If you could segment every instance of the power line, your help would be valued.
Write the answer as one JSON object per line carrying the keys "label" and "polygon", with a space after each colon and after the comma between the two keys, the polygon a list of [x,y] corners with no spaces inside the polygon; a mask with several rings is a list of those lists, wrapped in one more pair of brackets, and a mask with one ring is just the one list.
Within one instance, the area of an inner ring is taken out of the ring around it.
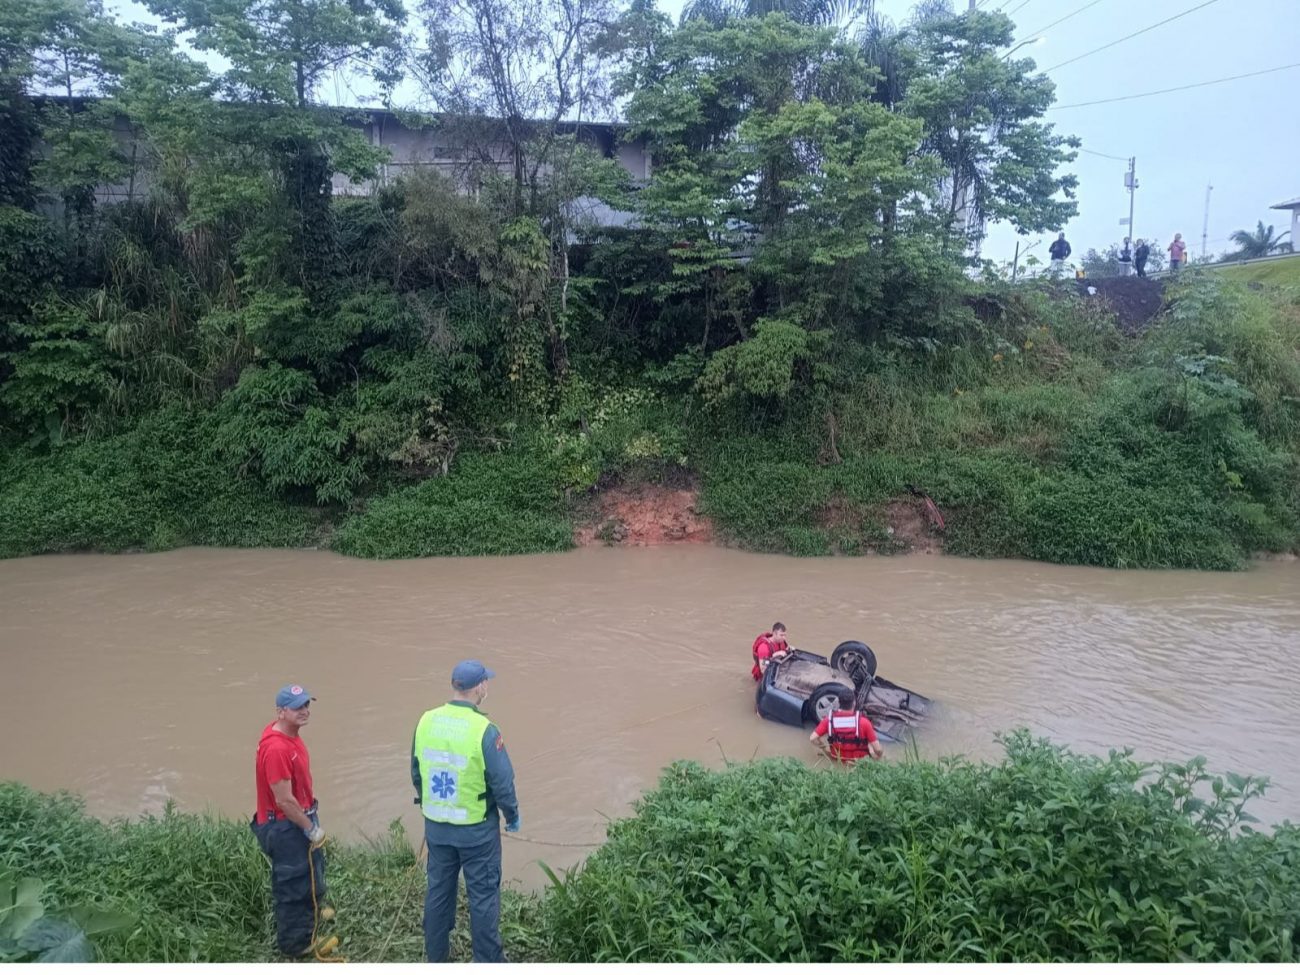
{"label": "power line", "polygon": [[1191,89],[1204,87],[1269,74],[1300,67],[1300,62],[1277,67],[1198,83],[1159,90],[1086,102],[1052,106],[1049,111],[1059,110],[1111,103],[1148,97]]}
{"label": "power line", "polygon": [[1101,47],[1092,50],[1043,70],[1049,72],[1073,63],[1117,45],[1123,42],[1190,14],[1214,3],[1219,0],[1205,0],[1198,5],[1150,26],[1124,36]]}
{"label": "power line", "polygon": [[1036,36],[1044,33],[1054,27],[1095,6],[1103,0],[1092,0],[1090,2],[1055,21],[1045,27],[1031,33]]}
{"label": "power line", "polygon": [[[1028,4],[1032,0],[1023,0],[1018,5],[1006,13],[1007,16],[1011,16]],[[1007,6],[1004,2],[1003,7]],[[1008,4],[1011,0],[1007,0]]]}
{"label": "power line", "polygon": [[1128,163],[1129,159],[1125,157],[1119,157],[1080,147],[1077,147],[1076,151],[1111,160]]}

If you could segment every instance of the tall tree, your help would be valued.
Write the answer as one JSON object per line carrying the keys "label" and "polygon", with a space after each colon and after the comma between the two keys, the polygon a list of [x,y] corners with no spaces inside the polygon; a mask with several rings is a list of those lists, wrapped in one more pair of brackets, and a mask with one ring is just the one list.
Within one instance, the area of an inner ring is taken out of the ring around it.
{"label": "tall tree", "polygon": [[[464,153],[460,178],[465,187],[483,191],[507,221],[534,220],[544,242],[554,300],[537,302],[537,312],[544,321],[553,369],[562,373],[568,364],[564,337],[571,285],[569,250],[573,238],[574,202],[615,180],[616,164],[602,160],[607,148],[594,145],[587,124],[610,116],[609,54],[618,11],[614,0],[422,0],[429,50],[417,63],[422,85],[432,104],[443,112],[442,133],[454,152]],[[528,237],[515,223],[521,241]]]}
{"label": "tall tree", "polygon": [[986,221],[1006,221],[1022,232],[1038,232],[1061,226],[1078,211],[1073,198],[1078,178],[1057,171],[1075,157],[1076,138],[1059,135],[1040,119],[1053,100],[1054,86],[1045,75],[1035,73],[1032,59],[1010,59],[1000,52],[1012,42],[1013,24],[1005,15],[976,11],[953,17],[931,16],[917,22],[910,31],[915,43],[915,66],[901,109],[925,124],[924,150],[941,161],[944,173],[944,200],[940,213],[950,226],[956,226],[964,211],[967,234],[978,239]]}
{"label": "tall tree", "polygon": [[653,41],[652,52],[621,80],[631,95],[628,120],[654,153],[656,178],[638,196],[643,223],[659,233],[673,264],[673,276],[661,287],[665,297],[695,295],[701,303],[706,345],[711,324],[721,321],[744,336],[750,316],[750,296],[736,293],[737,273],[752,256],[745,277],[759,310],[793,317],[811,325],[853,317],[872,301],[887,228],[886,217],[899,201],[922,192],[936,175],[924,165],[911,165],[921,136],[921,125],[868,100],[876,76],[853,45],[836,41],[833,30],[803,26],[777,14],[762,18],[741,18],[721,25],[696,19]]}
{"label": "tall tree", "polygon": [[562,137],[562,123],[604,120],[611,110],[605,42],[618,14],[613,0],[421,0],[429,47],[418,63],[423,88],[435,108],[451,116],[449,136],[471,149],[471,163],[480,163],[478,176],[496,173],[504,150],[512,181],[512,215],[537,214],[544,181],[573,154],[573,145]]}
{"label": "tall tree", "polygon": [[[263,224],[246,237],[243,248],[244,270],[263,281],[284,277],[296,285],[318,288],[327,286],[335,267],[335,234],[330,203],[333,175],[338,171],[356,180],[372,176],[383,154],[368,144],[363,134],[342,124],[341,113],[314,105],[325,76],[332,74],[346,81],[366,77],[387,94],[400,79],[401,28],[406,16],[401,0],[147,0],[152,11],[191,34],[194,47],[219,53],[230,65],[217,78],[227,100],[210,118],[221,143],[222,174],[207,196],[208,218],[236,218],[260,207]],[[259,106],[257,113],[230,109],[251,103]]]}
{"label": "tall tree", "polygon": [[406,15],[401,0],[146,0],[153,13],[192,32],[192,44],[196,49],[217,52],[231,63],[222,77],[230,95],[238,99],[304,108],[313,101],[326,74],[334,71],[346,77],[367,77],[389,91],[400,78],[401,29]]}

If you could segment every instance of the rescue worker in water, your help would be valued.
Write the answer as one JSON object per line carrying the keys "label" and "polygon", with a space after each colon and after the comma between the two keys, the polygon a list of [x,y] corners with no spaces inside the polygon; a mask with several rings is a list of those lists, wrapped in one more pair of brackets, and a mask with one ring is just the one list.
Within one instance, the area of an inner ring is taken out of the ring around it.
{"label": "rescue worker in water", "polygon": [[810,737],[810,741],[843,764],[852,764],[869,757],[876,759],[883,759],[883,751],[871,722],[863,712],[855,710],[835,710],[818,724]]}
{"label": "rescue worker in water", "polygon": [[755,681],[761,680],[764,672],[771,661],[783,659],[789,650],[785,625],[778,621],[773,624],[770,630],[759,635],[755,640],[752,647],[753,663],[751,674]]}

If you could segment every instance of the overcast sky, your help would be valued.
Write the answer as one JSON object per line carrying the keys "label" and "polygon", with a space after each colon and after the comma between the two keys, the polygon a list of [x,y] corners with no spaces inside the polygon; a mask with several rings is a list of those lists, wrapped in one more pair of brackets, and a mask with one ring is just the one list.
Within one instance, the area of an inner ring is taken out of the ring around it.
{"label": "overcast sky", "polygon": [[[1047,117],[1063,132],[1081,137],[1084,149],[1118,159],[1082,153],[1069,168],[1079,176],[1079,215],[1065,229],[1077,257],[1090,247],[1103,248],[1126,235],[1120,219],[1128,216],[1128,197],[1123,181],[1128,156],[1137,156],[1138,183],[1133,236],[1149,238],[1162,248],[1180,231],[1199,257],[1207,185],[1212,183],[1207,246],[1211,254],[1229,249],[1228,235],[1261,219],[1281,231],[1289,226],[1289,213],[1270,210],[1270,205],[1300,196],[1300,72],[1298,68],[1181,92],[1087,107],[1052,110]],[[1063,106],[1201,82],[1300,62],[1300,0],[1209,0],[1207,6],[1137,37],[1048,72],[1057,86],[1057,104]],[[1017,40],[1043,39],[1021,50],[1047,69],[1207,2],[1194,0],[983,0],[981,10],[1005,9],[1017,22]],[[985,257],[1010,261],[1018,235],[1008,226],[993,226],[983,249]],[[877,0],[880,12],[898,21],[906,20],[915,0]],[[153,20],[133,0],[110,0],[109,7],[126,20]],[[1032,234],[1020,241],[1042,259],[1048,235]],[[658,0],[661,8],[676,19],[685,0]],[[1047,31],[1041,28],[1091,3],[1090,7]],[[339,100],[356,104],[359,100],[340,90]]]}

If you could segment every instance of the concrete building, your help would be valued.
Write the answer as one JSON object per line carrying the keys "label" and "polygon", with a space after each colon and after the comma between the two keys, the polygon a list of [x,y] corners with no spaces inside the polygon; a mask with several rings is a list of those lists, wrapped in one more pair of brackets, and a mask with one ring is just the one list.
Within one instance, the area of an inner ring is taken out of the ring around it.
{"label": "concrete building", "polygon": [[1300,253],[1300,197],[1274,205],[1270,209],[1287,210],[1291,213],[1290,236],[1291,248]]}
{"label": "concrete building", "polygon": [[[344,124],[360,132],[373,145],[388,150],[389,158],[380,168],[377,178],[356,183],[341,173],[332,177],[332,192],[337,196],[369,196],[381,187],[419,169],[432,169],[445,174],[468,193],[474,190],[477,175],[486,167],[510,173],[514,163],[499,119],[470,120],[375,109],[355,109],[344,112]],[[651,156],[643,141],[626,138],[626,127],[613,123],[562,123],[560,131],[609,159],[618,160],[636,185],[645,183],[651,176]],[[122,181],[97,188],[96,197],[101,204],[141,199],[149,190],[149,174],[143,162],[149,155],[136,129],[124,117],[116,119],[114,131],[130,170]],[[584,197],[574,200],[571,210],[575,223],[592,223],[604,226],[620,226],[630,223],[633,215],[614,210],[597,199]]]}

